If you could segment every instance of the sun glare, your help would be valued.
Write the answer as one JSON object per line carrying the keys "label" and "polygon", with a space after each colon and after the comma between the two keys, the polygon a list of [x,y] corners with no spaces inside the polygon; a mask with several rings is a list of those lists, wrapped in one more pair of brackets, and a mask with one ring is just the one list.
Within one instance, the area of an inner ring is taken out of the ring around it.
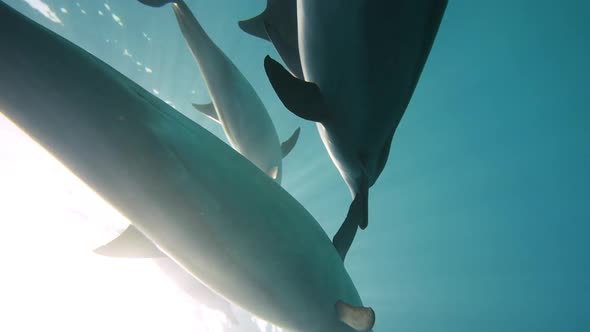
{"label": "sun glare", "polygon": [[0,113],[0,224],[2,228],[0,235],[0,331],[116,331],[192,331],[225,331],[228,324],[224,314],[199,305],[175,286],[173,282],[165,277],[151,260],[111,259],[93,254],[92,249],[110,240],[126,227],[127,220],[78,179],[46,151]]}
{"label": "sun glare", "polygon": [[61,20],[55,12],[50,8],[48,4],[47,4],[41,0],[23,0],[29,5],[48,19],[55,23],[61,24],[63,25],[62,21]]}

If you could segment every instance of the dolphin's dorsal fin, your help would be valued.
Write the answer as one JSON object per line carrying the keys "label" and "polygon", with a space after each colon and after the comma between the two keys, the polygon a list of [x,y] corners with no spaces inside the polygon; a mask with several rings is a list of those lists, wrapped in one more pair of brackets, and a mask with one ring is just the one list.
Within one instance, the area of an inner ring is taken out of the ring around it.
{"label": "dolphin's dorsal fin", "polygon": [[358,221],[360,218],[360,207],[361,200],[359,195],[357,195],[351,204],[349,210],[345,219],[341,226],[333,238],[333,244],[338,253],[343,261],[344,261],[346,255],[351,246],[356,234],[358,227]]}
{"label": "dolphin's dorsal fin", "polygon": [[194,108],[218,123],[220,123],[217,112],[213,103],[201,104],[194,103],[192,104]]}
{"label": "dolphin's dorsal fin", "polygon": [[278,96],[285,106],[289,110],[296,115],[304,119],[317,122],[323,122],[328,118],[325,105],[319,87],[315,84],[301,80],[295,77],[279,63],[268,56],[267,55],[264,62],[265,70],[270,82]]}
{"label": "dolphin's dorsal fin", "polygon": [[341,321],[352,328],[358,331],[369,331],[373,328],[375,321],[375,313],[372,308],[368,307],[359,307],[351,305],[340,300],[338,300],[335,305],[335,307],[338,316]]}
{"label": "dolphin's dorsal fin", "polygon": [[247,20],[239,21],[238,24],[241,29],[242,30],[247,33],[254,36],[265,40],[270,41],[270,39],[266,31],[264,24],[265,19],[267,14],[266,10],[259,15]]}
{"label": "dolphin's dorsal fin", "polygon": [[290,138],[285,141],[281,144],[282,156],[284,158],[290,153],[296,144],[298,140],[300,133],[300,127],[298,127],[291,136]]}
{"label": "dolphin's dorsal fin", "polygon": [[110,242],[94,250],[95,253],[105,256],[124,258],[153,258],[166,257],[166,255],[159,250],[159,248],[148,239],[136,228],[131,224],[124,232]]}
{"label": "dolphin's dorsal fin", "polygon": [[137,0],[140,2],[148,6],[155,7],[161,7],[167,4],[176,2],[178,0]]}

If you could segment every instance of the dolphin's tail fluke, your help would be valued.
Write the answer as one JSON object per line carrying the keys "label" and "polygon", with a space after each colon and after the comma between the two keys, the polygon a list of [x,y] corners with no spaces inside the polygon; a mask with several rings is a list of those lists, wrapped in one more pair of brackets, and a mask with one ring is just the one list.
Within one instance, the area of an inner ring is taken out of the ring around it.
{"label": "dolphin's tail fluke", "polygon": [[172,3],[179,1],[180,0],[137,0],[140,2],[148,6],[155,7],[161,7],[167,4]]}

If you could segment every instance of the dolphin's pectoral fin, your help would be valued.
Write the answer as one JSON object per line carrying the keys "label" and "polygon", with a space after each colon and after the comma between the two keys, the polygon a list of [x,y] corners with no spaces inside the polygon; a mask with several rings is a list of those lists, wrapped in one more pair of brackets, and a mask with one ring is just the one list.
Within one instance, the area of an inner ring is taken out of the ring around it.
{"label": "dolphin's pectoral fin", "polygon": [[299,54],[299,50],[296,46],[295,48],[289,43],[288,38],[283,38],[274,26],[270,24],[268,20],[264,20],[264,27],[269,39],[276,49],[290,71],[294,76],[300,79],[304,77],[300,59]]}
{"label": "dolphin's pectoral fin", "polygon": [[265,40],[270,41],[269,36],[268,36],[264,25],[264,21],[266,17],[266,11],[257,16],[247,20],[239,21],[238,24],[241,29],[242,30],[247,33],[254,36]]}
{"label": "dolphin's pectoral fin", "polygon": [[264,64],[267,75],[275,91],[282,102],[291,112],[304,119],[317,122],[323,122],[328,118],[322,96],[319,88],[316,84],[307,82],[299,79],[290,74],[282,65],[268,56],[266,56]]}
{"label": "dolphin's pectoral fin", "polygon": [[359,307],[351,305],[340,300],[338,300],[335,305],[336,310],[339,318],[342,322],[354,329],[358,331],[369,331],[373,328],[375,321],[375,313],[373,309],[369,307]]}
{"label": "dolphin's pectoral fin", "polygon": [[333,244],[340,256],[343,261],[355,237],[358,227],[358,221],[361,217],[360,214],[361,210],[359,205],[361,204],[360,195],[357,195],[351,204],[347,215],[343,223],[335,235],[333,239]]}
{"label": "dolphin's pectoral fin", "polygon": [[131,224],[124,232],[110,242],[94,250],[95,253],[105,256],[124,258],[152,258],[167,257],[164,253],[138,230]]}
{"label": "dolphin's pectoral fin", "polygon": [[137,0],[140,2],[146,5],[153,7],[161,7],[165,5],[171,3],[173,3],[177,0]]}
{"label": "dolphin's pectoral fin", "polygon": [[282,155],[284,159],[290,152],[291,152],[298,140],[300,133],[300,127],[298,127],[289,139],[288,139],[281,144]]}
{"label": "dolphin's pectoral fin", "polygon": [[194,103],[192,104],[194,108],[218,123],[220,123],[217,112],[213,103],[203,104],[198,104]]}

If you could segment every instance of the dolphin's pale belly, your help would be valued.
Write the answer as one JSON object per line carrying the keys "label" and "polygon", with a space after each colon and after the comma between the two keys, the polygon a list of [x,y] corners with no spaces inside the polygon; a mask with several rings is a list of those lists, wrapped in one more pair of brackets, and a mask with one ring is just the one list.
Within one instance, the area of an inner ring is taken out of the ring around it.
{"label": "dolphin's pale belly", "polygon": [[353,191],[358,189],[357,179],[365,168],[371,184],[375,182],[386,161],[392,137],[403,116],[414,90],[430,49],[444,10],[445,0],[393,0],[351,1],[345,5],[339,0],[298,0],[299,30],[299,42],[302,64],[306,80],[318,84],[330,116],[324,123],[318,125],[322,139],[334,162]]}
{"label": "dolphin's pale belly", "polygon": [[[367,51],[362,1],[351,2],[345,6],[338,1],[329,0],[321,1],[299,0],[300,29],[299,34],[299,42],[305,79],[319,86],[331,118],[324,123],[318,124],[320,135],[333,161],[353,192],[358,190],[359,180],[363,173],[362,168],[373,166],[394,127],[395,118],[390,101],[391,96],[376,98],[372,95],[371,89],[375,82],[371,82],[368,72],[369,57]],[[375,172],[367,171],[370,175]]]}
{"label": "dolphin's pale belly", "polygon": [[0,110],[22,128],[124,215],[143,233],[190,273],[232,301],[263,318],[296,330],[325,332],[348,331],[334,313],[334,303],[339,299],[356,306],[361,304],[358,294],[330,240],[317,222],[295,199],[243,157],[214,136],[96,58],[24,17],[0,2],[0,38],[6,45],[0,54]]}

